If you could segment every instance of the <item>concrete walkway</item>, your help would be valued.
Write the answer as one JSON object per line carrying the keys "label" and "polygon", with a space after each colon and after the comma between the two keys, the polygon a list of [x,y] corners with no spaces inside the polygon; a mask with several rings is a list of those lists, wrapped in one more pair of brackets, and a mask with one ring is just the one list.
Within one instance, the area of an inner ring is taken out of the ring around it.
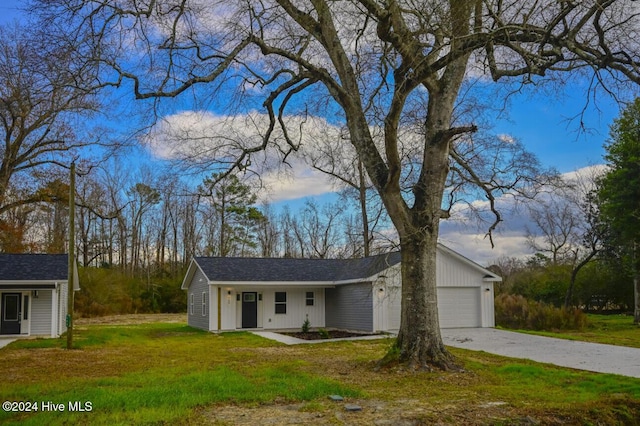
{"label": "concrete walkway", "polygon": [[272,340],[289,345],[304,344],[314,344],[350,340],[374,340],[384,338],[395,337],[392,335],[372,335],[353,337],[329,339],[315,340],[306,340],[274,332],[260,331],[252,331],[253,334]]}
{"label": "concrete walkway", "polygon": [[[470,328],[466,329],[442,329],[442,335],[445,345],[464,349],[480,351],[513,358],[528,359],[536,362],[547,363],[568,368],[640,378],[640,349],[545,337],[488,328]],[[273,332],[257,331],[254,334],[289,345],[298,344],[323,343],[346,339],[331,339],[311,341],[300,339]],[[378,335],[353,338],[347,340],[368,340],[382,338]]]}
{"label": "concrete walkway", "polygon": [[0,338],[0,349],[16,340],[17,339],[11,338]]}

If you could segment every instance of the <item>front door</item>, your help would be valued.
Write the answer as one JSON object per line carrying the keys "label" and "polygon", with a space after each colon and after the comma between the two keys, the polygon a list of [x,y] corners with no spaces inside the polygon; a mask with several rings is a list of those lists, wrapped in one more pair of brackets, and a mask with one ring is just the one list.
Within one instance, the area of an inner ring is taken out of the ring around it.
{"label": "front door", "polygon": [[242,292],[242,328],[257,328],[257,292]]}
{"label": "front door", "polygon": [[21,293],[2,293],[0,316],[0,334],[4,335],[7,334],[20,334],[21,328],[21,323],[20,319],[21,315],[21,300],[22,296]]}

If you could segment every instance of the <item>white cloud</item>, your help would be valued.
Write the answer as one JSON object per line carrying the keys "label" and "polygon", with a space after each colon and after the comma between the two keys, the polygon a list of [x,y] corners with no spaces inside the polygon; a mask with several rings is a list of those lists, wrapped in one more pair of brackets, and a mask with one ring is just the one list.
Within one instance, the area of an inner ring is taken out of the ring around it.
{"label": "white cloud", "polygon": [[470,230],[449,230],[445,227],[441,230],[439,241],[443,244],[481,265],[488,266],[495,262],[495,260],[504,257],[510,257],[523,258],[532,254],[532,251],[528,248],[524,234],[517,231],[507,232],[498,232],[493,235],[494,246],[492,249],[490,241],[486,234],[481,232],[474,232]]}
{"label": "white cloud", "polygon": [[[502,220],[493,234],[494,249],[492,248],[489,239],[486,235],[490,223],[481,223],[477,221],[475,210],[486,208],[488,203],[483,200],[476,200],[470,203],[473,209],[466,205],[456,205],[452,211],[452,219],[441,222],[440,235],[441,242],[471,259],[485,266],[502,256],[523,258],[533,254],[532,250],[528,247],[526,239],[526,227],[531,223],[525,208],[517,207],[514,198],[510,195],[499,197],[496,201],[496,205],[502,216]],[[575,171],[562,174],[561,178],[569,184],[582,186],[587,190],[591,189],[592,178],[606,170],[606,166],[600,165],[594,165],[579,169]],[[548,199],[548,195],[542,194],[541,199]],[[491,221],[491,216],[481,215]]]}
{"label": "white cloud", "polygon": [[289,161],[290,166],[284,166],[279,170],[275,170],[267,171],[261,178],[266,190],[261,194],[261,201],[276,202],[299,199],[311,196],[317,196],[332,192],[336,189],[327,174],[309,168],[305,162],[298,160]]}
{"label": "white cloud", "polygon": [[[151,155],[159,159],[175,162],[181,167],[204,171],[227,167],[247,148],[262,146],[269,124],[269,118],[266,114],[251,112],[245,115],[229,116],[216,115],[206,111],[185,111],[166,117],[154,127],[143,140]],[[290,116],[286,118],[288,138],[299,148],[286,156],[285,163],[283,151],[291,149],[281,128],[275,126],[265,150],[251,154],[249,169],[259,176],[264,189],[260,194],[261,202],[276,202],[320,195],[335,191],[336,180],[310,166],[310,158],[316,157],[319,150],[327,140],[340,141],[340,129],[321,118],[313,117]]]}
{"label": "white cloud", "polygon": [[499,140],[505,143],[513,144],[517,141],[515,139],[512,135],[506,134],[499,134],[497,136]]}

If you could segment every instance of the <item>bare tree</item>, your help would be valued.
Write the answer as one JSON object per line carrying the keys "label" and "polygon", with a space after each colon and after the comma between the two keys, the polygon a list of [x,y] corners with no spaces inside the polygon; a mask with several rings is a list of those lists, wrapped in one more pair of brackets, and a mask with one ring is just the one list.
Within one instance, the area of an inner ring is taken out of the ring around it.
{"label": "bare tree", "polygon": [[326,258],[335,257],[334,253],[340,244],[340,238],[338,228],[340,218],[342,214],[342,209],[338,203],[332,204],[326,204],[321,207],[312,200],[307,200],[300,214],[300,227],[302,231],[303,238],[307,243],[309,248],[308,251],[311,257],[320,258]]}
{"label": "bare tree", "polygon": [[0,213],[19,204],[36,203],[53,195],[42,190],[25,193],[22,198],[9,200],[5,197],[16,175],[30,175],[34,179],[34,171],[45,178],[41,187],[46,187],[47,168],[53,166],[67,167],[77,150],[89,144],[79,139],[77,132],[81,127],[76,120],[79,116],[93,113],[98,106],[92,93],[85,84],[90,73],[88,68],[77,68],[70,53],[75,46],[63,43],[46,43],[42,31],[33,28],[0,26],[0,141]]}
{"label": "bare tree", "polygon": [[[591,78],[591,90],[603,84],[613,95],[626,88],[625,82],[640,83],[640,48],[635,37],[639,10],[631,0],[550,1],[538,2],[523,0],[375,1],[282,0],[198,2],[148,1],[40,0],[36,3],[52,17],[63,17],[67,34],[87,41],[81,53],[107,67],[102,75],[116,85],[126,82],[139,100],[177,97],[189,90],[202,99],[229,100],[225,108],[253,107],[260,95],[269,118],[266,128],[248,145],[220,143],[217,158],[228,168],[248,168],[256,152],[275,146],[285,158],[299,147],[287,122],[287,113],[330,112],[342,122],[399,235],[402,252],[402,315],[397,344],[401,361],[418,368],[455,368],[455,362],[442,343],[439,325],[436,289],[436,250],[440,221],[450,214],[442,205],[452,163],[491,200],[504,185],[498,180],[489,180],[474,171],[473,162],[457,150],[458,143],[478,128],[468,115],[453,115],[465,81],[504,81],[516,84],[540,83],[566,73],[582,72]],[[421,140],[419,152],[411,163],[403,162],[400,140],[410,134]],[[129,55],[132,49],[145,54]],[[375,143],[379,134],[383,145]]]}
{"label": "bare tree", "polygon": [[147,259],[141,258],[143,247],[143,242],[148,239],[148,233],[145,228],[145,216],[154,206],[160,202],[160,194],[157,189],[147,183],[142,182],[138,182],[128,189],[127,194],[130,198],[129,208],[130,216],[129,228],[131,233],[131,270],[134,271],[139,267],[141,261]]}
{"label": "bare tree", "polygon": [[542,200],[537,203],[529,205],[529,213],[533,227],[527,227],[527,245],[537,252],[550,254],[551,263],[555,265],[565,263],[574,257],[574,252],[580,240],[578,232],[580,217],[580,212],[576,209],[576,205],[560,195],[551,195],[548,199]]}
{"label": "bare tree", "polygon": [[573,298],[573,292],[577,276],[581,269],[594,259],[601,249],[606,229],[601,222],[598,206],[595,194],[598,177],[603,170],[596,168],[592,168],[573,173],[572,179],[566,179],[552,192],[542,199],[527,205],[534,229],[527,229],[527,240],[530,247],[538,252],[549,253],[551,261],[554,265],[563,264],[571,266],[571,276],[565,297],[564,306],[570,308]]}
{"label": "bare tree", "polygon": [[277,257],[280,253],[280,245],[279,236],[281,232],[278,226],[277,216],[271,206],[267,204],[262,206],[263,218],[259,221],[257,233],[258,251],[261,257]]}
{"label": "bare tree", "polygon": [[352,198],[356,200],[360,217],[358,221],[360,225],[360,250],[365,257],[370,255],[374,237],[375,228],[379,221],[383,208],[378,197],[373,198],[372,193],[376,191],[367,176],[362,162],[351,145],[347,144],[348,136],[345,131],[339,132],[330,132],[324,131],[322,137],[316,137],[314,146],[305,153],[314,168],[334,178],[338,188],[342,188],[341,192],[345,199]]}

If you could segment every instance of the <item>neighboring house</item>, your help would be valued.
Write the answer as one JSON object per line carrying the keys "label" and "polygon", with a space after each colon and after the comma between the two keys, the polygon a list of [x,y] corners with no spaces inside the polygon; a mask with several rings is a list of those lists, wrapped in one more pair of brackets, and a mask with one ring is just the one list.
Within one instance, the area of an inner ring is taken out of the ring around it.
{"label": "neighboring house", "polygon": [[[228,258],[198,257],[192,260],[181,287],[187,291],[188,324],[197,328],[213,331],[245,329],[300,329],[307,317],[312,327],[317,327],[364,331],[395,331],[399,329],[401,289],[400,268],[400,252],[395,252],[359,259]],[[469,327],[494,327],[493,282],[501,281],[500,277],[450,249],[439,244],[437,256],[437,268],[438,304],[441,328]]]}
{"label": "neighboring house", "polygon": [[[57,337],[66,331],[66,323],[68,292],[68,256],[64,254],[0,254],[0,335],[8,335]],[[77,279],[73,290],[79,290]]]}

